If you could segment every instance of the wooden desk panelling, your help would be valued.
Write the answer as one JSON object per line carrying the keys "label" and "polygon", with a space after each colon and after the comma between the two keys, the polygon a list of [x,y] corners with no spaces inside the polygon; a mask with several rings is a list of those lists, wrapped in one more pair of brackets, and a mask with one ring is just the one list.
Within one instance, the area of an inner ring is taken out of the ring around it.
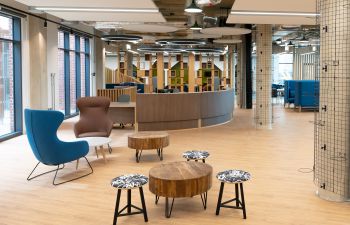
{"label": "wooden desk panelling", "polygon": [[226,91],[208,92],[203,92],[201,99],[201,126],[208,126],[222,123],[228,121],[233,117],[231,115],[234,109],[234,93],[233,89],[230,89]]}
{"label": "wooden desk panelling", "polygon": [[234,101],[234,92],[232,88],[228,90],[215,92],[191,93],[156,94],[138,94],[136,103],[137,107],[137,119],[139,131],[170,130],[193,128],[218,124],[231,120],[233,111]]}
{"label": "wooden desk panelling", "polygon": [[108,114],[111,120],[115,123],[131,124],[135,124],[135,109],[136,105],[135,102],[123,103],[115,102],[111,102],[109,109]]}
{"label": "wooden desk panelling", "polygon": [[135,102],[136,100],[136,94],[137,92],[136,87],[126,87],[128,88],[106,89],[98,89],[97,92],[97,96],[109,97],[112,102],[116,102],[118,98],[118,96],[123,95],[130,95],[130,98],[131,102]]}

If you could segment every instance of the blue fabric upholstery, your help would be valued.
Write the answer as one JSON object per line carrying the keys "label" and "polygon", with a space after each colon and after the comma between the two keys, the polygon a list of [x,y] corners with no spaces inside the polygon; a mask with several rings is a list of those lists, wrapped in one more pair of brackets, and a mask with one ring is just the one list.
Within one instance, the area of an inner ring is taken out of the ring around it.
{"label": "blue fabric upholstery", "polygon": [[294,103],[295,99],[295,83],[298,81],[294,80],[285,80],[284,87],[285,91],[284,96],[284,104],[287,104]]}
{"label": "blue fabric upholstery", "polygon": [[130,95],[122,94],[124,95],[120,95],[117,100],[117,102],[130,102]]}
{"label": "blue fabric upholstery", "polygon": [[144,85],[145,84],[141,83],[125,82],[124,83],[114,84],[107,84],[105,85],[106,89],[114,89],[116,87],[124,87],[133,86],[137,86],[137,93],[144,93]]}
{"label": "blue fabric upholstery", "polygon": [[39,110],[35,110],[25,109],[25,123],[27,134],[28,140],[34,154],[38,161],[46,165],[58,165],[73,161],[78,159],[87,155],[89,148],[87,141],[66,142],[60,141],[57,136],[57,130],[63,121],[64,117],[63,113],[57,111]]}
{"label": "blue fabric upholstery", "polygon": [[319,81],[311,80],[301,80],[296,82],[295,93],[295,104],[296,106],[305,107],[318,107],[319,105]]}

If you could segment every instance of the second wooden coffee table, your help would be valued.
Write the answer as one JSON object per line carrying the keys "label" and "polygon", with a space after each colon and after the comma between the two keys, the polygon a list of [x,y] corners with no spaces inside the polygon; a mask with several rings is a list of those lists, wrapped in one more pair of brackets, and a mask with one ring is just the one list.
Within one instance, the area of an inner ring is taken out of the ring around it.
{"label": "second wooden coffee table", "polygon": [[163,148],[168,146],[169,144],[169,134],[166,132],[138,132],[128,136],[128,147],[134,149],[136,149],[136,162],[139,162],[143,150],[157,150],[157,153],[161,161],[162,159],[163,161]]}
{"label": "second wooden coffee table", "polygon": [[[174,198],[189,197],[200,195],[203,203],[204,209],[206,209],[207,197],[207,191],[211,188],[212,184],[212,174],[213,168],[209,165],[204,163],[194,162],[172,162],[170,163],[162,164],[152,168],[149,173],[149,188],[152,193],[156,195],[156,203],[157,205],[160,196],[165,198],[165,215],[168,219],[171,215],[171,213],[173,206]],[[168,198],[172,198],[172,202],[169,210],[169,202]]]}

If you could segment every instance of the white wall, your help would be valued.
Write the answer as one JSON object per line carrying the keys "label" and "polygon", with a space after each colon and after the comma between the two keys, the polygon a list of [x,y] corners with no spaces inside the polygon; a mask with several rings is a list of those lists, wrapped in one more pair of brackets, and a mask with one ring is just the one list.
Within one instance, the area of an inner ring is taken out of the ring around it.
{"label": "white wall", "polygon": [[105,64],[106,67],[110,69],[115,70],[118,68],[117,61],[117,57],[115,56],[106,56],[105,59],[106,59]]}
{"label": "white wall", "polygon": [[[53,109],[57,109],[59,104],[59,89],[58,87],[59,83],[58,56],[58,29],[57,25],[52,23],[48,23],[47,32],[47,41],[46,39],[47,47],[46,51],[47,53],[47,72],[48,84],[47,82],[48,88],[48,104],[49,108]],[[52,95],[54,95],[54,100]]]}

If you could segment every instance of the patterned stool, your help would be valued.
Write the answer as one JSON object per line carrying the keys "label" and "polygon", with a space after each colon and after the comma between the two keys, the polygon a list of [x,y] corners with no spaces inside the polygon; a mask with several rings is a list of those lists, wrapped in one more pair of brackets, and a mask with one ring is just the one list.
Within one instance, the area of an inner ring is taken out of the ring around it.
{"label": "patterned stool", "polygon": [[[145,222],[148,222],[148,220],[146,208],[142,186],[148,183],[148,178],[146,176],[138,174],[128,174],[120,176],[119,176],[115,178],[111,181],[111,185],[116,188],[118,189],[115,209],[113,225],[116,225],[118,217],[139,214],[143,214]],[[131,204],[131,189],[136,189],[134,188],[139,188],[140,196],[142,205],[142,209],[138,207]],[[127,205],[119,211],[119,207],[121,192],[123,190],[127,190]],[[136,212],[131,212],[131,208],[133,208],[137,210]],[[127,210],[126,214],[122,212],[126,209],[128,209]]]}
{"label": "patterned stool", "polygon": [[203,151],[194,150],[190,151],[187,151],[183,153],[183,158],[185,158],[188,160],[186,161],[195,160],[196,162],[201,159],[204,164],[207,157],[208,158],[210,154],[206,151]]}
{"label": "patterned stool", "polygon": [[[248,181],[251,177],[250,173],[240,170],[225,170],[227,171],[219,172],[216,176],[219,181],[221,181],[221,183],[219,195],[217,204],[216,215],[219,215],[220,209],[222,207],[227,208],[242,209],[243,211],[243,218],[246,219],[246,212],[243,187],[243,182]],[[235,184],[235,198],[229,200],[222,203],[222,197],[225,183],[231,184]],[[226,205],[231,202],[235,202],[235,206]],[[240,189],[241,199],[239,195],[239,190],[238,186],[240,186]]]}

